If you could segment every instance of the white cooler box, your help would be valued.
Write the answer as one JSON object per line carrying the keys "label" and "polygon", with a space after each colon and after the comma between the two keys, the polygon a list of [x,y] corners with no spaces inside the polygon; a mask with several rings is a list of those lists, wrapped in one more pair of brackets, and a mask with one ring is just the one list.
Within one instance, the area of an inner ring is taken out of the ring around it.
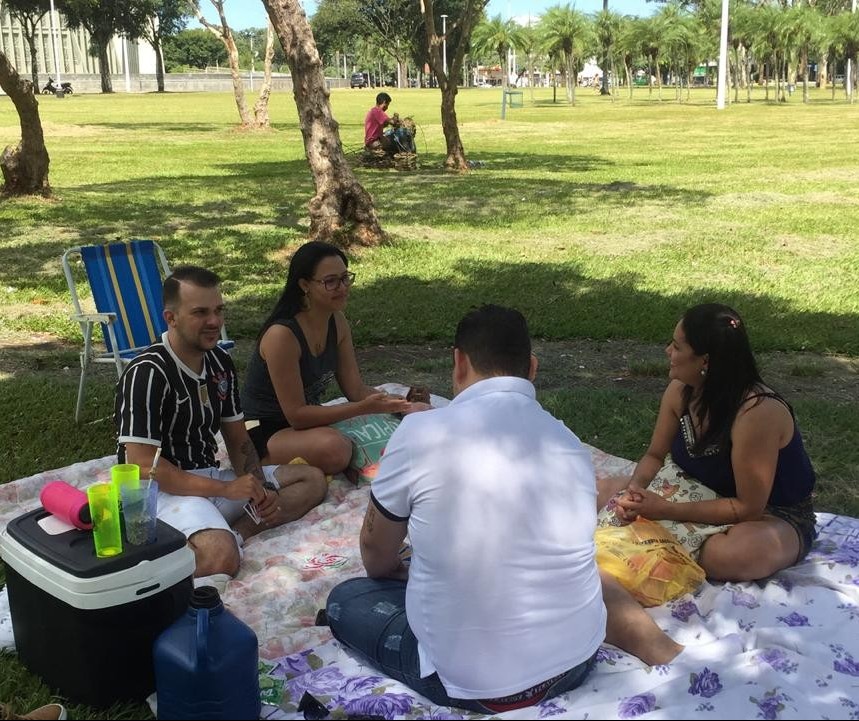
{"label": "white cooler box", "polygon": [[158,520],[156,543],[141,546],[126,544],[123,553],[111,558],[97,558],[91,531],[74,529],[50,536],[39,523],[51,515],[42,507],[12,520],[0,534],[0,554],[5,562],[8,593],[17,652],[24,665],[71,701],[104,708],[118,701],[141,700],[155,690],[152,650],[155,638],[186,610],[193,589],[194,555],[181,532]]}

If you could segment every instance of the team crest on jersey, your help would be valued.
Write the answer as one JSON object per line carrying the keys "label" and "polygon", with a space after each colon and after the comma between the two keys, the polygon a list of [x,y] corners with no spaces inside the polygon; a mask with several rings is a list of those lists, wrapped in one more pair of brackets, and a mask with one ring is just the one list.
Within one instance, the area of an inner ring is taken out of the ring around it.
{"label": "team crest on jersey", "polygon": [[229,389],[229,375],[225,372],[213,374],[213,379],[215,383],[219,400],[226,401]]}

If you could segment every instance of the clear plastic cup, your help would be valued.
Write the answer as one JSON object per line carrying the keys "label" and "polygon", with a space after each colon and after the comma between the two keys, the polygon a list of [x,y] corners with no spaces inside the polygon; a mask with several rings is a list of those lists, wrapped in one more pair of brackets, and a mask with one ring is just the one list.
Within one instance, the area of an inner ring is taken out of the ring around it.
{"label": "clear plastic cup", "polygon": [[137,488],[125,486],[121,487],[122,511],[125,523],[125,538],[127,542],[136,545],[141,545],[155,542],[156,536],[157,502],[158,485],[154,480],[147,487],[145,484]]}

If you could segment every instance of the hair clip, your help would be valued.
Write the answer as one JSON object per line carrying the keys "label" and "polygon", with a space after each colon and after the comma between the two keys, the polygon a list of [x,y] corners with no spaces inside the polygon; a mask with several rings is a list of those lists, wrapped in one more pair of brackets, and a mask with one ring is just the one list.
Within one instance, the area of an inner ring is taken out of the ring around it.
{"label": "hair clip", "polygon": [[731,327],[735,329],[739,327],[739,321],[735,318],[729,318],[729,323]]}

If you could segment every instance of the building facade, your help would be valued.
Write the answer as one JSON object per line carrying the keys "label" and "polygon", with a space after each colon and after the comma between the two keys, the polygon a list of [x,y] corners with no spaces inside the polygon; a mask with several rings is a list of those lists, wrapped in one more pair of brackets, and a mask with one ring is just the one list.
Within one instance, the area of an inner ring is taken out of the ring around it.
{"label": "building facade", "polygon": [[[84,29],[73,30],[67,27],[64,16],[59,12],[47,12],[37,24],[35,37],[37,66],[41,83],[45,82],[48,76],[99,76],[98,58],[89,54],[89,33]],[[115,36],[107,48],[111,75],[129,75],[154,74],[156,61],[154,49],[144,41],[132,41]],[[10,60],[22,76],[29,78],[31,65],[29,44],[22,27],[0,0],[0,49]]]}

